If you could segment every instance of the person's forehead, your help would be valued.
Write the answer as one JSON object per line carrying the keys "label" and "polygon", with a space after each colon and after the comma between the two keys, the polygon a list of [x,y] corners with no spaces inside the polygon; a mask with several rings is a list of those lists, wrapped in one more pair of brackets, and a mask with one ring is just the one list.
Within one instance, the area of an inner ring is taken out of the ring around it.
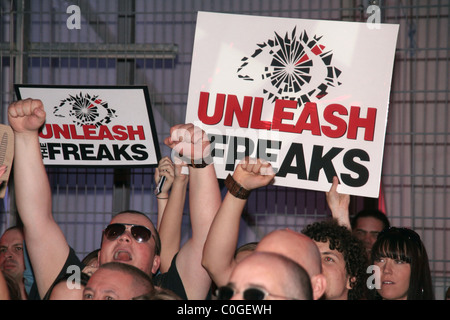
{"label": "person's forehead", "polygon": [[356,229],[360,229],[368,231],[381,231],[383,228],[383,224],[380,220],[373,217],[359,217],[357,221],[355,228]]}
{"label": "person's forehead", "polygon": [[140,214],[128,213],[123,213],[117,215],[113,217],[110,223],[120,223],[129,224],[142,225],[147,227],[151,229],[152,225],[149,219],[145,216]]}
{"label": "person's forehead", "polygon": [[[248,264],[247,266],[243,266],[234,272],[233,273],[229,280],[229,285],[230,285],[241,292],[246,289],[251,287],[255,288],[261,288],[269,292],[276,293],[283,293],[283,287],[286,283],[284,275],[287,273],[282,270],[276,270],[276,267],[270,268],[271,267],[266,268],[258,264],[254,264],[253,266]],[[242,264],[242,260],[236,267],[235,269]]]}
{"label": "person's forehead", "polygon": [[86,287],[93,290],[104,292],[112,291],[118,294],[123,289],[129,286],[131,277],[129,275],[119,271],[106,269],[107,268],[100,268],[92,275],[87,284]]}
{"label": "person's forehead", "polygon": [[12,229],[5,232],[0,239],[0,244],[14,244],[21,243],[24,241],[23,234],[17,229]]}
{"label": "person's forehead", "polygon": [[343,254],[337,250],[335,249],[331,250],[329,244],[330,244],[329,241],[324,242],[320,241],[315,241],[316,244],[319,249],[320,253],[323,255],[325,254],[334,255],[340,258],[344,257],[343,256]]}
{"label": "person's forehead", "polygon": [[294,231],[289,229],[280,229],[282,230],[277,230],[270,233],[261,239],[256,248],[259,249],[256,251],[265,251],[260,248],[266,248],[280,246],[284,247],[289,244],[295,243],[297,245],[302,245],[307,246],[313,244],[313,242],[310,238],[303,234]]}
{"label": "person's forehead", "polygon": [[261,252],[255,252],[257,253],[252,253],[246,257],[239,263],[237,264],[233,273],[239,278],[246,282],[251,281],[256,278],[257,279],[264,279],[264,281],[271,278],[270,275],[275,275],[274,271],[281,272],[283,268],[283,266],[278,259],[273,258],[271,253]]}

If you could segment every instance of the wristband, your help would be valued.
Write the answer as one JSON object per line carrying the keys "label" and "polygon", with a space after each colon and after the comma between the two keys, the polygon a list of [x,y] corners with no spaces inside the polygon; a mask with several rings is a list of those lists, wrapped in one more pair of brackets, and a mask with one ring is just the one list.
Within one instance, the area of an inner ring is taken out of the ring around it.
{"label": "wristband", "polygon": [[[194,168],[203,168],[213,163],[213,157],[212,159],[211,155],[209,155],[205,157],[207,158],[203,158],[201,159],[201,163],[198,163],[200,159],[191,159],[189,166],[193,167]],[[204,160],[206,159],[206,161]]]}
{"label": "wristband", "polygon": [[195,163],[199,161],[197,160],[191,159],[191,163],[188,165],[195,168],[203,168],[207,166],[208,164],[208,162],[207,164],[203,158],[201,163]]}
{"label": "wristband", "polygon": [[225,180],[225,185],[230,193],[231,194],[236,197],[240,199],[247,199],[249,196],[252,190],[248,190],[243,187],[238,183],[237,183],[231,175],[232,174],[228,174],[227,178]]}

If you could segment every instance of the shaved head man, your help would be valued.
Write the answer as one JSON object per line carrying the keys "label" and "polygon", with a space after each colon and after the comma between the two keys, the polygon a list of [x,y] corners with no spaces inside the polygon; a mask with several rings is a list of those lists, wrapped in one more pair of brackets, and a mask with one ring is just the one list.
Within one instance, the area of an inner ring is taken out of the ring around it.
{"label": "shaved head man", "polygon": [[247,300],[312,300],[312,291],[310,279],[304,268],[291,259],[279,254],[266,252],[253,252],[236,265],[231,274],[228,284],[218,290],[218,299]]}
{"label": "shaved head man", "polygon": [[321,256],[319,249],[312,239],[303,234],[294,231],[290,229],[279,229],[271,232],[262,238],[255,250],[257,252],[270,252],[280,254],[293,260],[303,267],[309,275],[313,291],[313,296],[314,300],[319,299],[325,291],[326,287],[326,279],[322,273]]}

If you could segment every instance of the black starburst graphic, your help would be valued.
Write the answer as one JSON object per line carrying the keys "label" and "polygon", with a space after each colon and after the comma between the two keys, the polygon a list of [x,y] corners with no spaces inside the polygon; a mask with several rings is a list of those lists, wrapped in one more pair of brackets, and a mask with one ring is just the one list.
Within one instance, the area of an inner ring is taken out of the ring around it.
{"label": "black starburst graphic", "polygon": [[[287,32],[283,38],[275,32],[275,37],[261,44],[257,44],[258,47],[250,57],[243,57],[241,66],[237,70],[239,78],[248,81],[254,81],[256,80],[247,74],[242,74],[242,71],[251,63],[253,59],[257,59],[260,54],[265,53],[271,55],[271,61],[270,65],[265,67],[261,76],[262,79],[268,79],[273,87],[263,89],[269,100],[274,101],[278,99],[293,100],[297,100],[300,106],[305,103],[310,101],[310,97],[314,96],[315,98],[320,99],[327,95],[327,88],[342,85],[337,79],[341,73],[339,69],[331,65],[332,57],[331,51],[324,52],[325,46],[319,43],[322,37],[314,36],[311,40],[304,30],[298,37],[296,34],[296,27],[289,36]],[[305,87],[311,83],[312,78],[311,71],[315,66],[312,57],[314,55],[320,57],[326,69],[327,75],[322,79],[318,79],[320,84],[313,88],[309,87],[307,92],[303,92]]]}
{"label": "black starburst graphic", "polygon": [[99,99],[99,95],[91,95],[88,93],[84,94],[80,92],[80,95],[69,95],[69,97],[61,101],[59,105],[54,107],[54,114],[59,117],[65,117],[66,115],[72,118],[74,123],[79,126],[88,125],[94,125],[98,127],[102,125],[110,123],[112,118],[116,117],[116,110],[109,108],[108,103]]}

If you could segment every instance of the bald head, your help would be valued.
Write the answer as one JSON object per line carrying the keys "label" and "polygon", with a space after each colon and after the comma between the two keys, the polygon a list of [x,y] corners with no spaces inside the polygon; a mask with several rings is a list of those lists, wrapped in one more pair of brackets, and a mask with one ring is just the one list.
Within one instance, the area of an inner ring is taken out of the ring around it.
{"label": "bald head", "polygon": [[255,287],[264,289],[268,294],[267,299],[284,299],[307,300],[312,300],[312,291],[310,279],[306,271],[297,263],[293,260],[279,254],[264,252],[253,252],[239,263],[234,268],[229,280],[229,285],[235,289],[234,299],[242,299],[242,294],[248,287]]}
{"label": "bald head", "polygon": [[314,276],[321,273],[321,257],[319,249],[312,239],[305,235],[289,229],[282,229],[273,231],[265,236],[258,244],[255,251],[260,252],[271,252],[283,255],[293,260],[302,266],[308,273],[310,277]]}
{"label": "bald head", "polygon": [[114,262],[110,262],[101,265],[90,278],[83,292],[83,300],[128,300],[138,296],[153,292],[154,288],[153,284],[149,275],[136,267],[124,263]]}

